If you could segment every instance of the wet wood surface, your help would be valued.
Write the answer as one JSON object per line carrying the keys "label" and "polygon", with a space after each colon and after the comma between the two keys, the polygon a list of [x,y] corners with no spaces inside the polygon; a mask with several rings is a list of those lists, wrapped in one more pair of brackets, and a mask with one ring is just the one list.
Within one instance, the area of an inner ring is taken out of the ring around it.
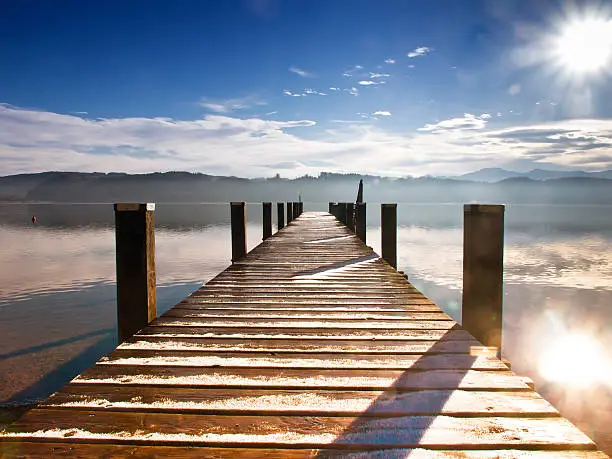
{"label": "wet wood surface", "polygon": [[120,346],[2,432],[0,439],[0,457],[66,457],[305,458],[309,457],[440,458],[605,458],[592,441],[533,390],[527,378],[519,377],[434,304],[334,218],[325,213],[305,213]]}

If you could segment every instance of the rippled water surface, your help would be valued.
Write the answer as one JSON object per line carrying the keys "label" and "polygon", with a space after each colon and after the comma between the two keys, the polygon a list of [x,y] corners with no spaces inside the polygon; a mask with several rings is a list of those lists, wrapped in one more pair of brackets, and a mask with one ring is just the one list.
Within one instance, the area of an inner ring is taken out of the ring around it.
{"label": "rippled water surface", "polygon": [[[514,372],[534,378],[537,390],[607,449],[612,442],[610,386],[612,379],[612,206],[510,206],[506,209],[505,244],[504,354],[512,363]],[[116,346],[114,229],[112,205],[0,204],[0,403],[24,402],[48,395]],[[161,204],[156,209],[156,247],[159,313],[163,312],[230,264],[229,204],[176,205]],[[408,273],[411,281],[455,318],[460,320],[462,264],[462,206],[458,204],[399,204],[398,267]],[[261,205],[252,204],[247,207],[249,250],[261,241]],[[380,251],[379,206],[368,203],[368,244]],[[326,210],[327,203],[306,203],[305,210]],[[31,224],[31,215],[38,215],[38,225]]]}

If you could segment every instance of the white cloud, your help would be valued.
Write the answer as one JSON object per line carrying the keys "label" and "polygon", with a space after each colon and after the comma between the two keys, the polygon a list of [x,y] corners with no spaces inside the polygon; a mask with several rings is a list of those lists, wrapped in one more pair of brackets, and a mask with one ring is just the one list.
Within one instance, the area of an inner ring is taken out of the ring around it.
{"label": "white cloud", "polygon": [[328,94],[309,88],[305,89],[304,89],[303,93],[309,95],[316,95],[325,96]]}
{"label": "white cloud", "polygon": [[377,85],[381,83],[369,80],[363,80],[358,82],[359,85],[367,86],[372,85]]}
{"label": "white cloud", "polygon": [[359,91],[358,88],[354,87],[352,87],[350,88],[342,90],[345,91],[349,93],[350,95],[357,96],[359,95]]}
{"label": "white cloud", "polygon": [[335,91],[339,91],[340,89],[336,87],[329,87],[330,90]]}
{"label": "white cloud", "polygon": [[294,93],[288,90],[283,90],[283,94],[288,96],[297,97],[301,97],[304,95],[299,93]]}
{"label": "white cloud", "polygon": [[419,47],[408,53],[407,55],[409,58],[413,58],[425,55],[433,51],[433,48],[427,47],[423,46],[425,47]]}
{"label": "white cloud", "polygon": [[300,76],[306,78],[311,78],[316,76],[314,74],[302,69],[295,66],[291,66],[288,70],[293,73],[295,73]]}
{"label": "white cloud", "polygon": [[[415,132],[390,132],[370,123],[336,120],[335,129],[318,130],[316,136],[301,137],[303,129],[318,129],[312,120],[273,121],[256,118],[242,119],[228,116],[208,115],[201,119],[184,121],[167,118],[118,118],[92,119],[37,110],[21,109],[0,103],[0,169],[5,174],[54,170],[148,172],[155,171],[184,170],[247,176],[271,176],[275,164],[293,164],[286,176],[316,174],[322,170],[343,172],[349,159],[352,171],[390,175],[459,173],[519,160],[533,167],[544,164],[598,170],[612,167],[612,120],[570,120],[533,125],[519,125],[496,130],[487,128],[487,115],[466,115],[427,126]],[[382,110],[371,115],[383,116]],[[324,162],[325,166],[312,166]],[[382,148],[386,155],[379,155]]]}
{"label": "white cloud", "polygon": [[386,77],[390,77],[391,75],[389,74],[373,73],[371,71],[369,75],[371,79],[382,78]]}
{"label": "white cloud", "polygon": [[250,96],[243,97],[241,98],[235,98],[218,101],[214,101],[204,97],[200,102],[200,106],[210,111],[217,113],[229,113],[234,111],[248,109],[257,106],[265,105],[268,103],[251,94]]}
{"label": "white cloud", "polygon": [[485,129],[488,119],[492,117],[488,114],[484,114],[479,116],[466,113],[463,117],[444,120],[434,124],[427,124],[417,130],[422,131],[427,131],[433,133],[437,133],[461,130],[466,130]]}
{"label": "white cloud", "polygon": [[411,69],[415,68],[415,65],[411,64],[407,66],[409,67],[407,68],[411,68]]}
{"label": "white cloud", "polygon": [[377,111],[371,114],[374,116],[391,116],[391,113],[388,111]]}
{"label": "white cloud", "polygon": [[389,58],[387,59],[385,59],[384,62],[388,64],[395,64],[396,62],[396,60]]}
{"label": "white cloud", "polygon": [[363,70],[363,67],[360,65],[355,65],[350,69],[343,72],[343,76],[346,77],[350,77],[354,76],[354,74],[359,72],[361,70]]}

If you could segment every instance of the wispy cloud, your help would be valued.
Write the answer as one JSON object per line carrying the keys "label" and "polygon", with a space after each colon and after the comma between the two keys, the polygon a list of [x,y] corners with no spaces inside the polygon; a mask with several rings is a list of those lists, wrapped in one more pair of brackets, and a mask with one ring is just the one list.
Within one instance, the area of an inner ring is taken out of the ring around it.
{"label": "wispy cloud", "polygon": [[343,72],[343,76],[346,77],[351,77],[358,73],[362,73],[359,71],[363,70],[363,66],[359,65],[356,65],[351,68]]}
{"label": "wispy cloud", "polygon": [[359,95],[359,91],[358,88],[354,87],[353,87],[342,90],[348,92],[350,95],[357,96]]}
{"label": "wispy cloud", "polygon": [[316,95],[325,96],[328,94],[326,93],[309,88],[305,89],[304,89],[303,93],[309,95]]}
{"label": "wispy cloud", "polygon": [[288,70],[291,72],[296,74],[304,78],[312,78],[316,76],[316,75],[312,73],[295,66],[291,66]]}
{"label": "wispy cloud", "polygon": [[479,116],[467,113],[460,117],[444,120],[434,124],[427,124],[417,130],[422,131],[427,131],[433,133],[438,133],[462,130],[473,130],[484,129],[487,124],[487,120],[491,118],[491,115],[486,113]]}
{"label": "wispy cloud", "polygon": [[424,47],[419,47],[408,53],[407,55],[409,58],[413,58],[425,55],[433,51],[433,48],[422,46]]}
{"label": "wispy cloud", "polygon": [[340,89],[336,87],[329,87],[329,90],[334,91],[340,91]]}
{"label": "wispy cloud", "polygon": [[296,93],[292,92],[288,90],[283,90],[283,94],[287,96],[298,97],[302,97],[303,95],[304,94]]}
{"label": "wispy cloud", "polygon": [[370,72],[369,74],[371,79],[383,78],[387,77],[391,77],[391,75],[390,74],[376,73]]}
{"label": "wispy cloud", "polygon": [[381,82],[377,82],[370,80],[361,80],[363,81],[359,81],[358,84],[364,86],[376,85],[381,84]]}
{"label": "wispy cloud", "polygon": [[391,58],[388,58],[384,60],[385,63],[390,64],[395,64],[396,62],[396,60]]}
{"label": "wispy cloud", "polygon": [[268,103],[251,94],[250,96],[215,101],[205,98],[200,101],[200,106],[216,113],[229,113],[234,111],[248,109],[257,106],[267,105]]}
{"label": "wispy cloud", "polygon": [[388,111],[377,111],[371,114],[374,116],[384,116],[386,117],[391,116],[391,113]]}

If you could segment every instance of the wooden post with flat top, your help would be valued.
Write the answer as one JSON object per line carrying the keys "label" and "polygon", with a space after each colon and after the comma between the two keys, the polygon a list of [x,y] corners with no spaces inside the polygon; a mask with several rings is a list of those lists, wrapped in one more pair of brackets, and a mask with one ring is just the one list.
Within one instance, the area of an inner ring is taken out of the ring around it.
{"label": "wooden post with flat top", "polygon": [[355,210],[355,230],[356,234],[363,243],[366,244],[366,203],[360,202],[355,205],[356,212]]}
{"label": "wooden post with flat top", "polygon": [[146,326],[157,317],[156,306],[156,275],[155,266],[154,203],[114,203],[115,219],[117,298],[118,339],[120,344]]}
{"label": "wooden post with flat top", "polygon": [[285,217],[284,210],[284,203],[282,202],[277,202],[277,230],[283,229],[285,225],[284,221]]}
{"label": "wooden post with flat top", "polygon": [[468,204],[464,206],[463,282],[462,315],[462,326],[478,340],[486,346],[496,347],[501,356],[503,313],[503,263],[504,213],[505,209],[503,205]]}
{"label": "wooden post with flat top", "polygon": [[231,227],[232,249],[232,264],[245,256],[247,252],[246,235],[246,206],[245,202],[230,202],[231,212]]}
{"label": "wooden post with flat top", "polygon": [[397,204],[381,204],[381,236],[382,258],[393,267],[397,269]]}
{"label": "wooden post with flat top", "polygon": [[263,218],[263,241],[272,235],[272,202],[262,202]]}
{"label": "wooden post with flat top", "polygon": [[293,202],[293,219],[296,219],[299,215],[299,202]]}
{"label": "wooden post with flat top", "polygon": [[287,226],[293,219],[293,203],[291,202],[287,202]]}
{"label": "wooden post with flat top", "polygon": [[354,220],[355,214],[354,216],[355,204],[353,203],[346,203],[346,225],[351,231],[355,231],[355,218]]}
{"label": "wooden post with flat top", "polygon": [[343,202],[339,202],[337,205],[337,219],[342,223],[346,225],[346,213],[347,203]]}

